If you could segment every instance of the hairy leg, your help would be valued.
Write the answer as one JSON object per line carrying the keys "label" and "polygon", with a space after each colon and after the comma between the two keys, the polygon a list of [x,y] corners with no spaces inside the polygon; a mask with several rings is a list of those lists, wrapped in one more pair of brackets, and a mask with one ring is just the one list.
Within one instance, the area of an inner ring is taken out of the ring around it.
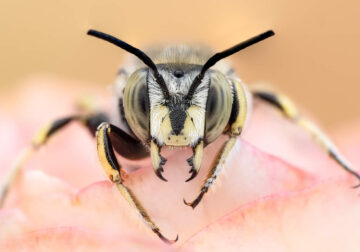
{"label": "hairy leg", "polygon": [[219,151],[209,172],[208,175],[201,188],[200,193],[194,201],[190,202],[186,202],[184,198],[184,203],[194,209],[200,202],[204,195],[213,184],[215,180],[218,176],[223,168],[227,158],[236,141],[236,137],[240,135],[242,131],[243,127],[245,123],[247,110],[247,103],[246,92],[240,82],[236,80],[232,80],[233,88],[233,99],[232,118],[229,124],[229,139],[227,140]]}
{"label": "hairy leg", "polygon": [[112,182],[116,184],[117,188],[124,198],[129,204],[138,213],[142,220],[152,231],[158,235],[160,239],[167,243],[173,243],[177,241],[178,237],[174,240],[170,240],[164,237],[161,232],[159,228],[152,220],[148,214],[145,209],[138,200],[134,194],[127,186],[123,184],[126,175],[125,171],[123,171],[114,154],[112,143],[111,139],[118,133],[119,129],[117,127],[106,122],[103,122],[99,127],[97,133],[97,144],[98,154],[102,165],[106,173],[109,177]]}
{"label": "hairy leg", "polygon": [[102,113],[95,113],[97,114],[81,115],[75,115],[62,118],[54,121],[50,123],[44,127],[36,134],[31,143],[18,157],[14,165],[10,170],[4,181],[2,183],[0,189],[0,207],[2,206],[5,200],[7,195],[10,190],[12,185],[22,170],[26,161],[41,147],[54,135],[59,132],[63,129],[70,123],[74,121],[78,121],[88,128],[93,135],[95,136],[96,128],[103,120],[107,120],[107,116]]}
{"label": "hairy leg", "polygon": [[[319,127],[309,120],[301,115],[296,107],[289,98],[281,94],[272,91],[259,89],[255,89],[251,91],[253,92],[254,97],[266,102],[281,111],[284,116],[293,122],[298,125],[306,131],[312,136],[314,140],[323,150],[327,152],[330,157],[335,161],[345,170],[351,174],[355,177],[360,181],[360,175],[354,171],[349,163],[341,154],[338,149],[328,136],[323,132],[319,128]],[[354,188],[359,187],[360,183],[354,187]]]}

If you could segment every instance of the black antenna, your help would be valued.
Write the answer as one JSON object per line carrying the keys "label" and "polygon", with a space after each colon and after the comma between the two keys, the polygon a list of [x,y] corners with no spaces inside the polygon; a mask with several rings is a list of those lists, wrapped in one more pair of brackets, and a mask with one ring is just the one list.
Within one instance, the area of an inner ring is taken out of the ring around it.
{"label": "black antenna", "polygon": [[138,57],[143,63],[153,70],[155,79],[156,81],[159,85],[163,93],[165,99],[168,100],[170,97],[170,95],[164,80],[153,61],[142,51],[113,36],[110,35],[102,32],[90,29],[87,33],[88,35],[96,37],[102,39],[111,43]]}
{"label": "black antenna", "polygon": [[191,99],[196,89],[201,83],[201,82],[204,77],[206,71],[220,60],[240,51],[241,50],[276,34],[271,30],[270,30],[251,38],[236,45],[228,49],[221,52],[217,53],[210,58],[208,60],[203,66],[198,76],[196,76],[190,88],[186,97],[189,101]]}

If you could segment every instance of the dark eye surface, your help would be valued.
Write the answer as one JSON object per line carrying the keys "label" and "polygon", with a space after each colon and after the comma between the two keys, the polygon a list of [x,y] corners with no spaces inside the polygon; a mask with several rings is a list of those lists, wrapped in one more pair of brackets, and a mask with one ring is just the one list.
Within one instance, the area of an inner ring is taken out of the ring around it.
{"label": "dark eye surface", "polygon": [[221,99],[218,94],[216,88],[214,86],[210,86],[208,95],[207,106],[207,114],[209,118],[214,114],[216,107],[218,103],[218,100]]}
{"label": "dark eye surface", "polygon": [[223,74],[216,72],[215,73],[211,73],[210,84],[207,101],[206,108],[205,136],[205,140],[209,143],[213,141],[221,134],[222,134],[229,120],[231,112],[232,98],[231,89],[229,83]]}
{"label": "dark eye surface", "polygon": [[146,80],[147,72],[146,70],[138,70],[130,76],[126,85],[124,93],[124,103],[125,117],[131,129],[134,133],[140,140],[147,141],[149,137],[149,122],[150,118],[149,99],[147,88]]}

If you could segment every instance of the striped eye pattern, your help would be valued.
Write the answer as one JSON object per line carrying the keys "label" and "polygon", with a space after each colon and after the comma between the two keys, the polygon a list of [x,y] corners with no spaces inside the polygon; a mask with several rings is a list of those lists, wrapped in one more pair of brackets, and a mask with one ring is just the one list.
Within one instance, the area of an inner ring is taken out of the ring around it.
{"label": "striped eye pattern", "polygon": [[229,120],[231,112],[232,106],[232,94],[229,82],[223,74],[216,71],[210,72],[210,84],[206,107],[205,135],[205,139],[208,144],[213,141],[220,135],[221,135]]}
{"label": "striped eye pattern", "polygon": [[147,141],[149,137],[150,128],[150,109],[148,92],[146,80],[147,71],[143,69],[138,71],[133,74],[130,77],[124,91],[124,107],[126,120],[136,136],[143,141]]}

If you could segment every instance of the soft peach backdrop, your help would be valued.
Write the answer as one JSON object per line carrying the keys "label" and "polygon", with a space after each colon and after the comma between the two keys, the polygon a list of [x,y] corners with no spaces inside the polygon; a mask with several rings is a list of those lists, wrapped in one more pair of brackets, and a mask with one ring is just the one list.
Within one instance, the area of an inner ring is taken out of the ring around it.
{"label": "soft peach backdrop", "polygon": [[360,73],[358,69],[360,58],[359,46],[360,42],[360,2],[355,0],[342,1],[338,0],[323,1],[290,1],[286,0],[266,1],[205,1],[167,1],[163,0],[153,1],[107,0],[53,1],[37,0],[35,1],[2,1],[0,11],[1,34],[0,47],[0,90],[3,95],[12,92],[10,87],[17,86],[23,79],[35,74],[45,73],[100,85],[111,83],[124,54],[121,50],[86,36],[86,31],[90,28],[94,28],[117,35],[123,39],[141,47],[147,44],[168,41],[198,41],[207,43],[219,50],[223,49],[251,36],[270,28],[277,32],[276,36],[231,58],[236,64],[239,75],[249,84],[264,80],[280,88],[291,96],[307,110],[312,112],[325,127],[333,127],[360,115],[358,94],[360,85]]}

